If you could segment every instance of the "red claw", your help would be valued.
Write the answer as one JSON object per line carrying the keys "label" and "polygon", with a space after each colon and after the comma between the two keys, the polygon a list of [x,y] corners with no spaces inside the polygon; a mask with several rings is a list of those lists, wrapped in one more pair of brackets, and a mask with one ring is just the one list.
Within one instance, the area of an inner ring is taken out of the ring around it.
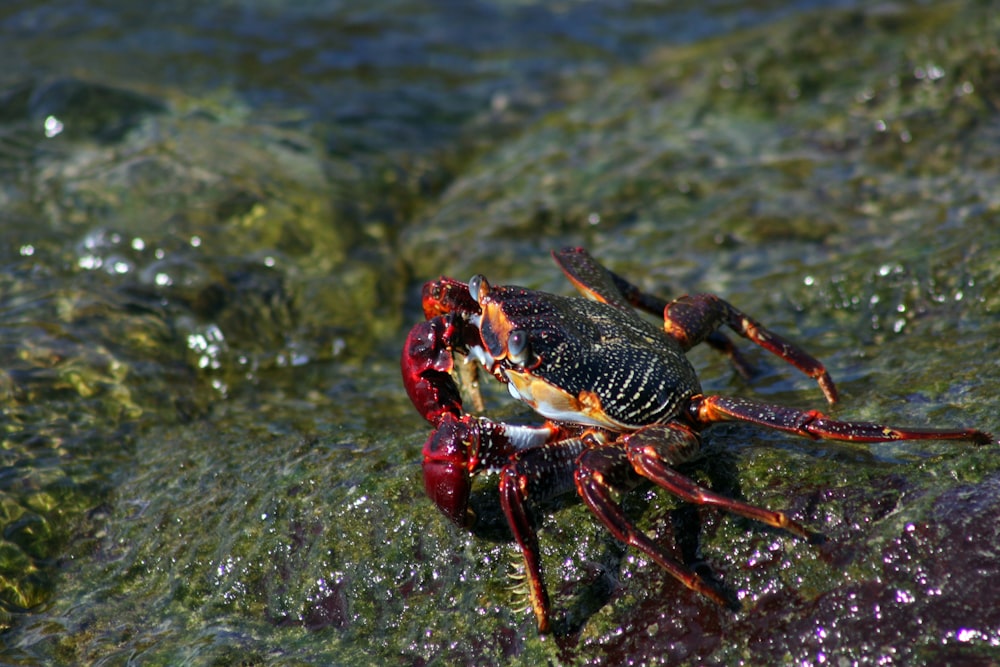
{"label": "red claw", "polygon": [[480,308],[470,293],[466,284],[451,278],[443,276],[437,280],[426,283],[422,291],[422,304],[425,316],[428,320],[438,316],[457,311],[460,312],[477,314],[481,312]]}
{"label": "red claw", "polygon": [[463,412],[459,390],[450,374],[454,365],[451,348],[448,342],[451,325],[445,318],[437,317],[413,326],[406,340],[401,359],[401,371],[405,388],[417,411],[433,424],[437,424],[446,413],[459,418]]}
{"label": "red claw", "polygon": [[442,416],[440,423],[425,443],[423,450],[423,472],[426,493],[446,516],[460,526],[469,528],[475,520],[475,514],[467,507],[471,488],[470,467],[470,452],[478,451],[479,429],[475,419],[468,416],[458,419],[449,413]]}

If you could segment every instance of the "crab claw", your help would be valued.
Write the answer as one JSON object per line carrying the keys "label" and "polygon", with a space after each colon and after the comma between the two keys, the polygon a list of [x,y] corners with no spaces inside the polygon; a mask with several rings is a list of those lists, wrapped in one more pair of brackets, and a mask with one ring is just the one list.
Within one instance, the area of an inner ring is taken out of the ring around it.
{"label": "crab claw", "polygon": [[401,369],[404,385],[411,400],[421,415],[433,424],[438,424],[446,413],[457,417],[463,413],[459,389],[450,374],[454,364],[448,341],[450,324],[446,318],[436,317],[430,320],[415,325],[408,334],[401,359]]}
{"label": "crab claw", "polygon": [[475,514],[467,507],[471,488],[470,466],[471,454],[478,448],[479,430],[476,419],[468,416],[459,419],[447,412],[442,417],[438,426],[425,443],[423,450],[423,472],[426,493],[444,514],[461,527],[469,527],[475,522]]}
{"label": "crab claw", "polygon": [[478,314],[480,310],[477,301],[477,294],[471,294],[467,285],[459,281],[443,276],[437,280],[426,283],[422,291],[422,304],[426,318],[429,319],[455,311],[469,313]]}

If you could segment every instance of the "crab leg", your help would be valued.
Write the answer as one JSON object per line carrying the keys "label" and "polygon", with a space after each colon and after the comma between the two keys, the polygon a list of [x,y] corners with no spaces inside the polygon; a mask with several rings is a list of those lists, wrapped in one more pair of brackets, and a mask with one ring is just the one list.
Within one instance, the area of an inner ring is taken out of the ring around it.
{"label": "crab leg", "polygon": [[896,428],[869,422],[851,422],[835,420],[817,411],[806,411],[763,403],[742,398],[719,396],[697,396],[692,398],[689,407],[689,414],[698,424],[705,425],[722,421],[744,421],[810,438],[860,442],[885,442],[897,440],[963,440],[982,445],[997,442],[989,433],[973,429],[961,429],[957,430]]}
{"label": "crab leg", "polygon": [[837,390],[829,374],[821,362],[796,345],[768,329],[724,300],[712,294],[698,294],[683,296],[669,303],[664,311],[664,330],[676,339],[687,350],[705,339],[714,331],[724,324],[740,335],[784,360],[817,381],[829,403],[835,403],[837,399]]}
{"label": "crab leg", "polygon": [[579,458],[575,477],[578,494],[596,517],[604,524],[616,539],[644,553],[686,587],[703,595],[724,607],[734,607],[735,603],[727,599],[695,573],[674,560],[658,545],[630,522],[618,503],[612,497],[611,488],[627,489],[635,486],[636,477],[630,475],[631,466],[624,450],[613,445],[586,450]]}
{"label": "crab leg", "polygon": [[700,445],[699,435],[681,423],[668,423],[648,426],[622,438],[621,442],[625,445],[628,457],[635,471],[682,500],[690,503],[717,507],[725,511],[752,519],[774,527],[783,529],[811,541],[817,541],[819,536],[792,520],[784,513],[754,506],[716,493],[698,484],[693,480],[675,470],[673,466],[688,460]]}
{"label": "crab leg", "polygon": [[484,470],[502,469],[519,452],[532,450],[548,443],[566,439],[569,434],[566,428],[549,422],[540,426],[525,426],[509,425],[486,418],[466,414],[458,417],[446,412],[424,444],[422,467],[426,492],[442,512],[460,526],[471,527],[475,521],[475,516],[468,505],[472,477]]}
{"label": "crab leg", "polygon": [[[597,262],[585,249],[569,247],[552,253],[553,258],[577,289],[589,299],[613,305],[625,309],[632,307],[661,318],[668,305],[666,300],[643,291],[637,286]],[[754,374],[751,366],[726,335],[716,330],[707,334],[704,338],[704,342],[727,357],[741,376],[749,380]]]}
{"label": "crab leg", "polygon": [[527,499],[543,502],[571,491],[574,485],[573,474],[577,457],[586,446],[582,438],[569,438],[519,452],[515,459],[502,469],[499,483],[501,505],[515,539],[523,555],[529,591],[529,599],[537,620],[539,632],[548,632],[550,604],[541,569],[539,546],[537,534],[527,510]]}
{"label": "crab leg", "polygon": [[[661,298],[642,291],[636,286],[620,276],[608,271],[616,287],[633,307],[659,317],[664,316],[671,303]],[[712,348],[728,358],[737,372],[745,379],[751,378],[754,373],[752,367],[742,354],[725,334],[716,329],[708,332],[700,342],[704,342]]]}

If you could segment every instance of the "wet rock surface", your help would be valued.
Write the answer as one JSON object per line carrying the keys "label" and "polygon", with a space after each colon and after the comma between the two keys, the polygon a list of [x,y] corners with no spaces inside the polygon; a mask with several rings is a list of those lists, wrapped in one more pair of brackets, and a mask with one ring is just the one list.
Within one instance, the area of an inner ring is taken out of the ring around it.
{"label": "wet rock surface", "polygon": [[[468,535],[450,525],[423,495],[419,450],[428,430],[408,403],[398,377],[398,353],[407,327],[420,318],[418,285],[443,273],[571,293],[547,250],[581,243],[611,267],[659,295],[714,291],[821,357],[842,390],[836,418],[997,430],[1000,264],[996,16],[977,2],[822,10],[760,2],[743,15],[675,12],[628,4],[609,10],[581,3],[560,14],[542,6],[474,5],[458,17],[402,0],[380,15],[313,5],[134,12],[111,3],[72,3],[65,13],[18,6],[0,10],[0,29],[12,54],[0,101],[0,406],[4,424],[0,487],[0,604],[5,660],[13,664],[370,664],[374,659],[404,664],[995,664],[1000,658],[998,515],[1000,487],[996,447],[927,442],[867,446],[806,441],[745,426],[723,425],[706,432],[705,456],[684,471],[727,494],[781,510],[827,536],[821,546],[643,488],[623,498],[639,526],[741,599],[743,610],[731,613],[684,589],[651,562],[616,543],[578,503],[540,512],[542,554],[556,610],[556,634],[539,638],[516,578],[518,557],[496,506],[495,476],[480,480],[475,499],[485,527]],[[748,384],[717,354],[692,352],[706,390],[825,410],[813,382],[749,349],[757,374]],[[490,415],[521,423],[534,417],[491,391]]]}

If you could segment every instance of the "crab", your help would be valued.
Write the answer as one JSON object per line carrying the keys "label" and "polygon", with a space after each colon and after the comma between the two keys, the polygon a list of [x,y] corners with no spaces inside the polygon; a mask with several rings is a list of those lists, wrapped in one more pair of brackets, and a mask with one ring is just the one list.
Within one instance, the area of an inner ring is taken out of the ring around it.
{"label": "crab", "polygon": [[[732,597],[678,561],[632,523],[616,497],[648,481],[688,503],[710,506],[783,530],[816,544],[822,537],[784,514],[723,496],[678,472],[676,466],[694,458],[701,444],[700,431],[716,422],[742,421],[808,438],[871,443],[915,439],[959,440],[979,444],[994,443],[993,435],[974,429],[895,428],[875,423],[840,421],[814,410],[798,410],[746,398],[705,394],[685,352],[703,342],[728,356],[739,373],[749,375],[749,367],[730,339],[719,330],[723,325],[815,379],[829,404],[837,401],[837,390],[825,367],[814,357],[714,294],[694,294],[668,302],[646,292],[599,264],[583,248],[566,248],[551,255],[583,296],[562,296],[515,286],[492,285],[480,274],[463,283],[445,276],[425,284],[422,296],[425,319],[410,330],[400,359],[404,385],[416,409],[435,427],[423,448],[423,476],[427,494],[449,519],[468,530],[477,519],[468,504],[474,475],[487,470],[499,470],[500,506],[523,558],[529,598],[540,633],[551,631],[551,606],[542,571],[538,538],[528,505],[575,492],[617,540],[640,551],[690,589],[726,607],[739,607]],[[505,385],[510,394],[545,418],[541,425],[512,425],[465,411],[456,375],[464,375],[477,411],[482,408],[474,375],[479,367]],[[662,325],[655,324],[639,312],[662,316]]]}

